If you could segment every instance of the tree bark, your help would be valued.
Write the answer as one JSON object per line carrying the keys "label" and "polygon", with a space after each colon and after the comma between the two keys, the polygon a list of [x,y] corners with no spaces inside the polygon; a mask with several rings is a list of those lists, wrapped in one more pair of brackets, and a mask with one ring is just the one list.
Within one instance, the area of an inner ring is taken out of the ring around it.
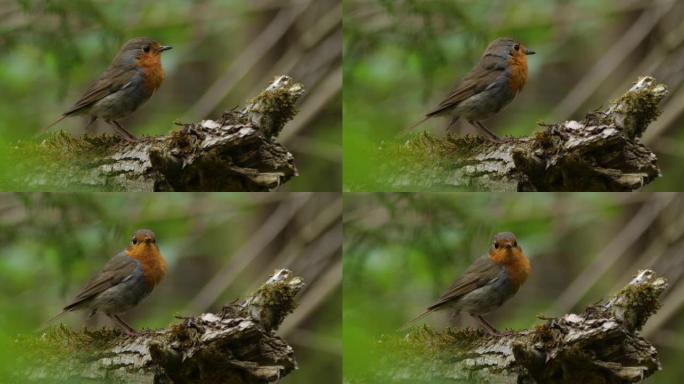
{"label": "tree bark", "polygon": [[31,155],[25,164],[17,164],[24,176],[15,181],[22,189],[39,190],[72,190],[76,189],[122,191],[267,191],[276,189],[297,174],[292,154],[275,140],[284,126],[296,113],[295,103],[304,92],[302,86],[286,76],[279,76],[259,95],[248,103],[242,110],[227,111],[219,119],[179,124],[183,127],[161,137],[144,137],[136,142],[128,142],[118,137],[106,136],[75,138],[61,131],[50,136],[38,145],[34,143],[20,143],[14,150]]}
{"label": "tree bark", "polygon": [[668,93],[667,88],[650,77],[642,77],[622,96],[603,110],[591,112],[581,121],[569,121],[552,124],[539,124],[544,129],[529,137],[506,138],[500,143],[493,143],[483,138],[470,136],[438,138],[424,133],[400,143],[385,143],[379,154],[385,163],[392,158],[388,165],[380,169],[379,183],[395,190],[435,190],[522,191],[630,191],[639,189],[660,176],[656,155],[638,140],[648,126],[659,114],[658,104]]}
{"label": "tree bark", "polygon": [[382,364],[377,371],[377,379],[369,382],[403,383],[630,383],[642,380],[660,369],[656,348],[637,334],[648,319],[659,307],[659,296],[667,286],[666,281],[648,269],[640,272],[631,282],[612,298],[588,307],[580,314],[567,314],[558,318],[544,318],[544,323],[528,330],[507,333],[502,336],[491,336],[480,330],[462,329],[432,330],[424,326],[411,329],[407,334],[387,336],[379,344]]}
{"label": "tree bark", "polygon": [[73,332],[62,326],[49,329],[40,336],[21,336],[16,341],[16,345],[27,352],[21,356],[28,368],[28,372],[17,372],[16,382],[28,383],[93,382],[148,384],[171,383],[265,383],[277,381],[296,368],[293,349],[282,339],[274,334],[284,318],[296,308],[295,297],[305,284],[299,277],[293,277],[290,271],[283,269],[276,272],[251,296],[239,302],[225,306],[219,313],[204,313],[163,329],[132,337],[124,335],[118,330],[79,331]]}

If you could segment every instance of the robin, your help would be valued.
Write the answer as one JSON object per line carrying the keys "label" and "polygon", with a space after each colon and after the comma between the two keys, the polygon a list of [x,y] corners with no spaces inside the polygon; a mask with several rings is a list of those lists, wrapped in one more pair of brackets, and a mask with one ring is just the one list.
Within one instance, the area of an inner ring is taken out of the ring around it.
{"label": "robin", "polygon": [[163,277],[166,271],[166,264],[158,248],[155,235],[151,230],[142,229],[135,232],[127,248],[110,259],[104,266],[102,270],[91,279],[70,304],[66,306],[53,319],[67,312],[82,309],[89,309],[91,318],[98,310],[103,313],[124,328],[128,334],[133,335],[138,333],[117,315],[135,306],[153,290]]}
{"label": "robin", "polygon": [[477,259],[468,267],[463,275],[433,304],[424,312],[411,321],[407,325],[439,310],[450,309],[455,313],[466,312],[477,319],[490,333],[501,334],[481,316],[497,308],[514,295],[526,280],[531,270],[529,261],[518,244],[515,235],[509,232],[495,234],[489,253]]}
{"label": "robin", "polygon": [[164,74],[161,64],[161,53],[173,47],[161,45],[152,39],[141,37],[132,39],[125,43],[110,65],[100,77],[88,88],[80,99],[58,119],[49,125],[47,129],[58,123],[67,117],[77,115],[87,115],[91,117],[86,128],[90,127],[97,119],[101,118],[111,125],[127,140],[134,141],[136,137],[123,127],[117,120],[127,117],[151,97],[154,92],[159,88],[164,78]]}
{"label": "robin", "polygon": [[451,117],[449,128],[453,127],[459,118],[463,118],[473,125],[481,129],[496,142],[500,138],[481,122],[497,113],[512,100],[523,89],[528,77],[527,56],[536,53],[528,49],[521,43],[511,38],[498,38],[489,44],[478,64],[467,74],[456,88],[434,109],[426,114],[424,118],[403,132],[408,132],[432,117],[445,115]]}

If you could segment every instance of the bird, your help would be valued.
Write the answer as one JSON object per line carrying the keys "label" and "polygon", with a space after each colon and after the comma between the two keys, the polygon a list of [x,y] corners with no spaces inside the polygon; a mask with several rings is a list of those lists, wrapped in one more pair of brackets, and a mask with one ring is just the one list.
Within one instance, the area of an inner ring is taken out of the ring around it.
{"label": "bird", "polygon": [[492,140],[497,142],[501,139],[481,122],[494,115],[513,100],[526,84],[528,77],[527,55],[532,55],[536,53],[527,48],[520,42],[514,39],[503,37],[495,40],[489,44],[479,61],[475,66],[446,97],[439,105],[426,114],[423,119],[402,131],[400,135],[404,135],[429,119],[438,116],[447,116],[451,118],[449,128],[453,127],[459,118],[463,118],[471,124],[479,128]]}
{"label": "bird", "polygon": [[49,322],[66,313],[77,310],[86,309],[90,311],[89,318],[99,311],[103,313],[124,329],[128,335],[138,335],[137,331],[117,315],[135,306],[143,299],[160,283],[166,272],[166,263],[157,246],[155,233],[148,229],[140,229],[135,232],[127,248],[114,256],[106,263],[100,272],[93,276],[85,286],[68,305],[64,306],[61,312],[48,321]]}
{"label": "bird", "polygon": [[100,117],[111,126],[126,140],[135,141],[136,137],[117,121],[128,116],[149,99],[160,86],[164,78],[164,72],[161,65],[161,53],[173,48],[146,37],[138,37],[130,40],[125,43],[108,67],[96,81],[92,83],[78,100],[56,120],[49,125],[46,130],[60,122],[67,117],[79,115],[86,115],[90,117],[86,130]]}
{"label": "bird", "polygon": [[513,296],[527,279],[531,271],[531,267],[528,259],[519,245],[514,234],[510,232],[502,232],[495,235],[488,253],[476,259],[442,296],[422,313],[404,325],[401,329],[405,329],[409,325],[436,311],[451,309],[456,313],[465,312],[476,318],[489,333],[497,335],[501,334],[497,329],[484,319],[483,315],[497,308]]}

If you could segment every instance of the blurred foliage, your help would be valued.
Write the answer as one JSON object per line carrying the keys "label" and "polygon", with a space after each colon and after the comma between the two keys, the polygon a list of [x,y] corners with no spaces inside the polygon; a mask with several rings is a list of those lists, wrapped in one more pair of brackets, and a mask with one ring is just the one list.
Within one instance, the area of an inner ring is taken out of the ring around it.
{"label": "blurred foliage", "polygon": [[[623,93],[638,76],[649,74],[667,85],[673,93],[671,98],[663,103],[663,128],[646,141],[659,155],[663,177],[648,186],[647,190],[684,190],[684,169],[680,167],[684,144],[677,127],[681,125],[684,107],[674,99],[684,91],[684,60],[684,31],[681,21],[684,16],[684,3],[680,1],[642,1],[534,0],[516,1],[494,0],[344,0],[344,135],[343,144],[345,155],[344,183],[346,190],[354,190],[356,185],[372,185],[370,178],[383,163],[382,157],[373,155],[382,141],[393,140],[398,133],[421,119],[425,113],[441,101],[478,60],[488,43],[498,37],[506,36],[519,39],[538,54],[529,57],[529,79],[525,88],[509,106],[486,123],[504,135],[524,136],[534,132],[537,122],[548,122],[581,117]],[[660,8],[668,10],[652,29],[642,27],[631,35],[630,43],[644,32],[643,41],[630,51],[623,48],[629,45],[620,42],[645,14],[658,13]],[[416,129],[444,132],[448,123],[447,118],[433,118]],[[593,90],[584,98],[571,95],[578,87]],[[461,121],[461,133],[476,133],[476,129]],[[577,108],[558,108],[567,102],[578,103]],[[593,79],[591,73],[606,73],[605,78]],[[617,68],[606,72],[613,61]]]}
{"label": "blurred foliage", "polygon": [[[0,154],[6,155],[6,147],[14,145],[17,140],[30,140],[76,101],[91,82],[103,72],[124,42],[132,37],[148,36],[175,48],[163,54],[162,62],[166,75],[164,83],[152,98],[122,123],[135,134],[160,135],[177,128],[173,121],[192,121],[220,116],[221,112],[243,104],[256,95],[277,75],[287,74],[303,84],[307,92],[301,101],[300,109],[307,112],[308,120],[298,123],[294,121],[284,129],[282,141],[294,154],[301,175],[284,186],[283,190],[307,190],[335,191],[341,188],[341,114],[339,90],[328,99],[315,98],[325,86],[325,79],[341,65],[341,14],[336,0],[307,1],[173,0],[160,2],[146,1],[60,0],[2,0],[0,4],[0,100]],[[68,118],[55,127],[78,134],[83,132],[87,118]],[[6,173],[16,159],[3,157],[0,173]],[[111,133],[111,128],[99,120],[98,131]],[[307,28],[315,21],[322,21],[314,32]]]}
{"label": "blurred foliage", "polygon": [[[684,283],[684,257],[680,251],[684,241],[684,197],[659,194],[501,194],[489,193],[371,194],[345,193],[345,222],[343,312],[344,368],[345,376],[364,376],[376,369],[375,345],[383,334],[391,334],[437,299],[473,260],[486,252],[495,233],[512,230],[532,264],[532,274],[517,294],[500,308],[485,317],[499,329],[521,329],[540,324],[537,315],[556,316],[567,312],[558,308],[559,300],[576,279],[596,269],[601,257],[612,262],[595,283],[584,287],[588,291],[571,304],[569,310],[580,310],[586,305],[618,292],[639,269],[651,268],[669,280],[672,289],[662,296],[663,308],[652,318],[670,312],[662,327],[644,336],[656,345],[664,369],[647,381],[654,383],[671,383],[684,374],[684,368],[678,363],[684,355],[684,339],[680,336],[684,330],[684,307],[672,293]],[[435,313],[417,323],[442,328],[451,322],[447,313]],[[636,241],[624,253],[614,254],[624,240],[625,232]],[[463,314],[456,325],[478,327],[477,322]],[[657,218],[648,227],[635,226],[632,220],[640,224],[654,211]]]}
{"label": "blurred foliage", "polygon": [[[341,197],[333,193],[303,194],[269,193],[153,194],[6,194],[0,194],[0,304],[0,383],[3,370],[13,369],[10,355],[21,352],[21,346],[11,342],[17,334],[32,332],[45,325],[46,320],[55,315],[108,259],[125,248],[133,231],[140,228],[150,228],[156,233],[160,249],[168,264],[167,276],[156,290],[138,306],[125,314],[124,318],[137,328],[161,328],[178,321],[173,315],[188,315],[200,311],[220,309],[222,305],[251,293],[276,269],[286,267],[308,283],[300,298],[301,307],[288,317],[279,332],[294,347],[299,369],[283,379],[283,383],[316,383],[323,374],[334,382],[341,381],[340,339],[341,335],[341,273],[323,282],[318,277],[340,261],[341,237]],[[117,327],[100,314],[88,321],[85,310],[67,314],[54,321],[66,323],[72,328]],[[217,279],[229,285],[217,293],[210,305],[197,309],[191,304]],[[271,240],[254,241],[255,234],[264,232]],[[273,228],[272,221],[286,219],[282,228]]]}

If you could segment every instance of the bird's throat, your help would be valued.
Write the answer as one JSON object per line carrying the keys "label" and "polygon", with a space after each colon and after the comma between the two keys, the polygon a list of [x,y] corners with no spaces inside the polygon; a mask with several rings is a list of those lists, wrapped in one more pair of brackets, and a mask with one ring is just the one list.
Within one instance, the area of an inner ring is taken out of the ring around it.
{"label": "bird's throat", "polygon": [[527,59],[525,54],[522,53],[514,55],[509,58],[508,62],[510,70],[510,76],[508,82],[509,88],[517,95],[523,88],[527,81],[528,76],[528,72]]}

